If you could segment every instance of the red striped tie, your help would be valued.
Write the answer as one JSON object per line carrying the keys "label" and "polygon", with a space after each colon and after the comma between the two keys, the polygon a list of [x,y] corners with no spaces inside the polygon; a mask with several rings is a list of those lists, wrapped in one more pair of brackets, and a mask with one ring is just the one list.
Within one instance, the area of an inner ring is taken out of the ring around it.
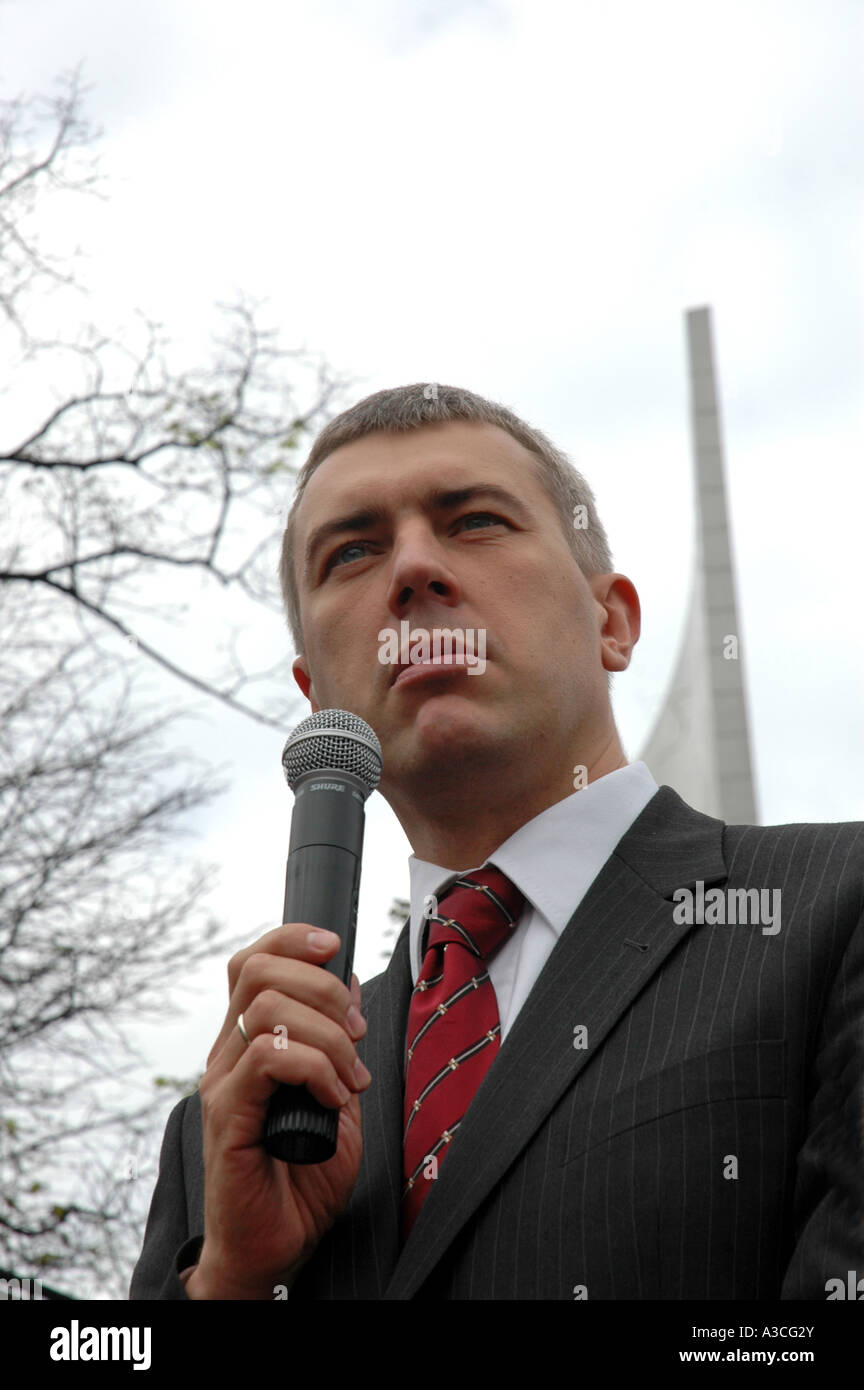
{"label": "red striped tie", "polygon": [[500,1026],[497,999],[485,965],[515,927],[525,897],[499,870],[488,867],[467,877],[459,877],[438,905],[438,913],[429,917],[429,941],[410,1004],[407,1033],[408,1043],[404,1116],[404,1183],[402,1206],[402,1237],[406,1240],[466,1109],[499,1050]]}

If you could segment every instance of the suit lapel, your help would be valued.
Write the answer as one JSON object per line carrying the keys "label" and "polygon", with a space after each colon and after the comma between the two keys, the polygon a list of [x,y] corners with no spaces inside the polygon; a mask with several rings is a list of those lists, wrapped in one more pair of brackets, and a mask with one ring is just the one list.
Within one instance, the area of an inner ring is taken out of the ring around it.
{"label": "suit lapel", "polygon": [[[458,1137],[441,1168],[382,1296],[388,1299],[411,1299],[461,1230],[520,1153],[641,990],[692,927],[672,921],[671,891],[703,880],[706,884],[726,878],[721,839],[724,823],[691,810],[672,789],[663,786],[631,826],[591,886],[558,941],[463,1120]],[[587,1047],[574,1047],[574,1027],[585,1027]],[[403,1038],[394,1040],[399,1078]],[[398,1166],[401,1183],[401,1148],[391,1161]],[[402,1095],[398,1096],[400,1123]]]}

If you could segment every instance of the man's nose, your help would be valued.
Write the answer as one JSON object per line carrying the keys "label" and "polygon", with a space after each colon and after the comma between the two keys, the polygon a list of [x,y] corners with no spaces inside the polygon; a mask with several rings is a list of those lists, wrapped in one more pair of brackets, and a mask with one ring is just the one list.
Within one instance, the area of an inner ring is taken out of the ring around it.
{"label": "man's nose", "polygon": [[394,539],[391,580],[388,589],[388,605],[395,616],[402,617],[410,606],[420,607],[426,598],[433,598],[436,603],[455,607],[462,597],[458,580],[448,561],[445,549],[429,524],[414,522],[403,527]]}

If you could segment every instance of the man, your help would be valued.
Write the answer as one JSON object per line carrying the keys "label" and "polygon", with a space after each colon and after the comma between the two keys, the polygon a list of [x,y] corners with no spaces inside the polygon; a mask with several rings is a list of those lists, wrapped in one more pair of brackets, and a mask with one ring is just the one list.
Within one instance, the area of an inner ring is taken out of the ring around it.
{"label": "man", "polygon": [[[298,653],[294,676],[313,708],[351,709],[375,729],[385,754],[381,788],[411,840],[411,914],[384,975],[350,991],[318,966],[336,951],[302,923],[280,926],[230,962],[228,1011],[199,1090],[171,1113],[133,1297],[344,1299],[826,1299],[828,1281],[864,1273],[864,825],[728,826],[691,808],[624,755],[609,704],[609,675],[626,669],[641,626],[637,591],[613,566],[590,489],[549,441],[502,408],[456,388],[415,386],[377,393],[327,425],[303,470],[283,543],[282,583]],[[305,1084],[323,1104],[340,1108],[338,1154],[322,1166],[290,1166],[268,1158],[259,1142],[269,1097],[278,1082]],[[387,636],[407,621],[412,632],[485,633],[484,669],[463,640],[446,660],[419,641],[414,659],[381,662]],[[684,900],[762,901],[763,889],[776,910],[761,923],[681,911]]]}

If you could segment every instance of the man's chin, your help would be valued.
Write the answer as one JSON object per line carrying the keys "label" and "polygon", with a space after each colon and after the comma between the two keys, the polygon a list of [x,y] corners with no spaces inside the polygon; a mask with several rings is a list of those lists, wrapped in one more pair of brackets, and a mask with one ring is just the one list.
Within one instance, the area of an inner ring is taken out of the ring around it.
{"label": "man's chin", "polygon": [[[487,709],[481,709],[467,697],[450,694],[425,699],[413,713],[413,717],[393,732],[392,752],[406,770],[437,769],[440,773],[450,764],[457,767],[473,764],[480,758],[496,761],[496,748],[502,751],[502,731]],[[383,753],[387,761],[387,748]]]}

